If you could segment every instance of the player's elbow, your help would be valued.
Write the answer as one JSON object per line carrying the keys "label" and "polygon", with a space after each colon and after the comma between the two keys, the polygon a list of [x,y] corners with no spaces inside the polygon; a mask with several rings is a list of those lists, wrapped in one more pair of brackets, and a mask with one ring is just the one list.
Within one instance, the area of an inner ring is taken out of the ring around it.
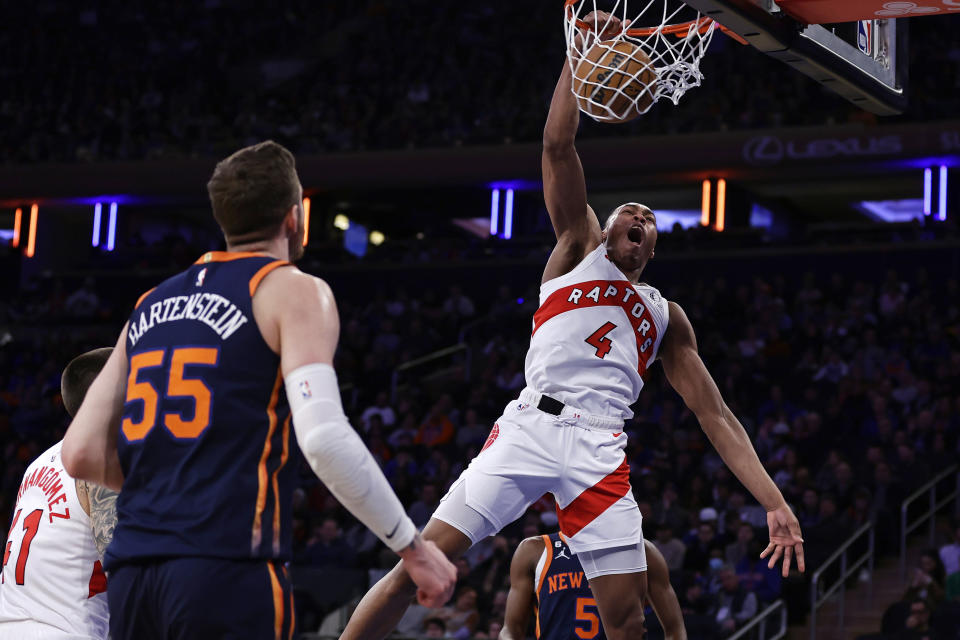
{"label": "player's elbow", "polygon": [[556,158],[565,156],[575,151],[575,138],[571,135],[564,135],[557,132],[553,132],[545,130],[542,144],[544,157],[549,158]]}

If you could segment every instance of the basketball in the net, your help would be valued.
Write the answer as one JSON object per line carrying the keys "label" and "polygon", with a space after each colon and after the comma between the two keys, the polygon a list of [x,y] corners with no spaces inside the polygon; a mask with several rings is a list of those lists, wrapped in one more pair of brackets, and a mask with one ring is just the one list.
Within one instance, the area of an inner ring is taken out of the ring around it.
{"label": "basketball in the net", "polygon": [[641,48],[626,40],[614,41],[600,41],[591,46],[574,68],[573,89],[581,110],[598,119],[611,122],[626,122],[635,118],[646,110],[652,103],[656,90],[657,76],[650,59]]}

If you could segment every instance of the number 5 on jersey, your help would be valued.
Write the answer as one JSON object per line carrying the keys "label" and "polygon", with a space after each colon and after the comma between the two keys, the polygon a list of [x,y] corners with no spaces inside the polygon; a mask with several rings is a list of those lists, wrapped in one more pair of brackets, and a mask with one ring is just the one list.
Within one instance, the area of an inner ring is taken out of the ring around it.
{"label": "number 5 on jersey", "polygon": [[608,321],[585,339],[586,343],[596,348],[595,356],[603,360],[612,348],[612,340],[605,336],[618,326]]}
{"label": "number 5 on jersey", "polygon": [[[170,360],[166,398],[191,398],[194,404],[193,417],[187,421],[182,413],[170,412],[163,413],[163,424],[176,438],[198,438],[210,424],[210,412],[212,395],[209,387],[200,379],[185,377],[185,367],[190,366],[214,366],[218,363],[219,350],[215,348],[184,347],[173,349]],[[127,383],[126,403],[142,402],[142,417],[137,422],[130,418],[123,418],[121,429],[128,441],[136,441],[144,439],[156,424],[159,398],[157,390],[151,382],[139,380],[141,370],[163,366],[167,351],[162,349],[135,354],[130,360],[130,371]]]}

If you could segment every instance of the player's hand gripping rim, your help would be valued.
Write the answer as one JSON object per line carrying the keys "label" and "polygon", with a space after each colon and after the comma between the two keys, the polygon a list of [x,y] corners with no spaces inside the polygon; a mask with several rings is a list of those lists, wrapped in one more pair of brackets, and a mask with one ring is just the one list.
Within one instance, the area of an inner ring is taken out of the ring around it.
{"label": "player's hand gripping rim", "polygon": [[601,11],[593,11],[585,16],[582,21],[588,25],[588,30],[577,29],[574,45],[577,49],[582,50],[591,46],[597,40],[602,41],[611,39],[624,32],[629,28],[631,22],[629,19],[623,20],[607,12]]}
{"label": "player's hand gripping rim", "polygon": [[418,533],[411,544],[399,554],[403,560],[405,570],[417,586],[417,599],[420,605],[430,608],[442,607],[451,597],[456,583],[457,572],[455,567],[433,541],[423,540]]}
{"label": "player's hand gripping rim", "polygon": [[803,547],[803,540],[798,520],[788,506],[785,504],[778,508],[767,512],[767,519],[770,541],[768,545],[760,555],[761,559],[769,557],[768,568],[773,569],[777,562],[782,558],[782,575],[785,579],[789,574],[792,561],[795,557],[797,568],[802,574],[805,570],[805,563]]}

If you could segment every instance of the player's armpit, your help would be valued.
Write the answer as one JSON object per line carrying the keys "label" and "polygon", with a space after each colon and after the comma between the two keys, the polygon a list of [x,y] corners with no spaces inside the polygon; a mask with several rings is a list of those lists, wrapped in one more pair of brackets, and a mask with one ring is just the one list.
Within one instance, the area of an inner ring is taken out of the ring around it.
{"label": "player's armpit", "polygon": [[538,560],[544,549],[543,539],[539,536],[526,539],[520,543],[511,561],[510,576],[510,589],[507,600],[504,623],[499,638],[501,640],[522,640],[527,637],[527,630],[531,612],[533,611],[536,595],[535,573]]}
{"label": "player's armpit", "polygon": [[82,504],[89,516],[93,535],[99,556],[102,560],[106,549],[112,539],[117,522],[116,503],[118,492],[109,489],[83,480],[77,480],[78,494],[82,490],[87,499],[86,504]]}
{"label": "player's armpit", "polygon": [[73,478],[92,482],[118,491],[123,485],[123,475],[117,452],[117,440],[126,392],[127,365],[125,345],[128,325],[124,325],[116,345],[107,362],[88,390],[81,406],[71,423],[64,438],[61,455],[65,470]]}

